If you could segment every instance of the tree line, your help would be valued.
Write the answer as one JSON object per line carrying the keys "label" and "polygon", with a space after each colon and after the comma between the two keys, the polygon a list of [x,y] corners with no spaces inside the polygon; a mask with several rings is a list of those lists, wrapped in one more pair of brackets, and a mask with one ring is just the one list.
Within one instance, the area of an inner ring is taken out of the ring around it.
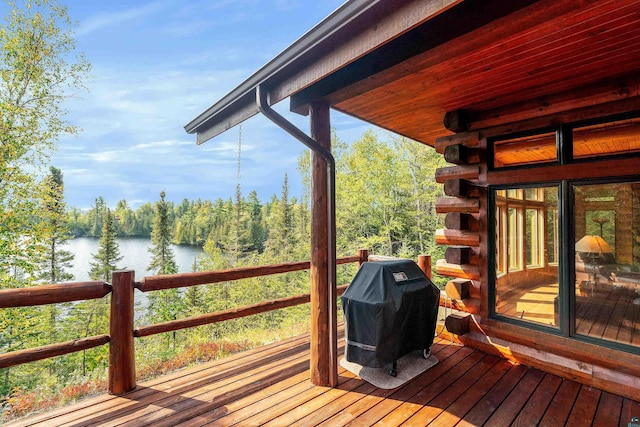
{"label": "tree line", "polygon": [[[65,243],[76,235],[100,237],[99,249],[92,257],[89,274],[93,279],[111,281],[112,272],[122,266],[116,236],[150,236],[151,269],[159,275],[176,272],[170,243],[203,245],[204,253],[193,263],[194,272],[310,259],[310,153],[302,153],[297,163],[305,192],[297,197],[290,196],[288,177],[284,175],[281,192],[262,202],[254,190],[245,197],[239,184],[229,199],[168,202],[165,194],[133,211],[124,200],[109,208],[100,196],[88,212],[66,207],[64,196],[64,172],[50,164],[49,156],[61,135],[79,131],[65,120],[64,99],[84,87],[82,82],[91,67],[83,56],[74,52],[73,23],[64,7],[53,0],[23,0],[10,3],[8,16],[0,27],[0,74],[0,289],[72,281],[73,254],[65,250]],[[442,250],[435,245],[434,234],[442,220],[435,213],[435,200],[442,188],[434,180],[435,169],[442,166],[443,159],[430,148],[404,138],[368,131],[350,145],[333,136],[332,141],[337,168],[337,254],[352,255],[360,248],[370,249],[370,253],[414,258],[422,252],[441,258]],[[305,331],[309,323],[309,307],[305,305],[212,325],[136,340],[137,368],[141,378],[241,348]],[[0,414],[17,414],[43,405],[106,390],[107,346],[0,370]],[[308,272],[294,273],[149,293],[145,304],[137,308],[137,325],[148,324],[309,292]],[[0,354],[107,333],[109,296],[102,299],[71,303],[0,310]],[[339,283],[348,283],[354,272],[354,265],[345,265],[338,272]]]}

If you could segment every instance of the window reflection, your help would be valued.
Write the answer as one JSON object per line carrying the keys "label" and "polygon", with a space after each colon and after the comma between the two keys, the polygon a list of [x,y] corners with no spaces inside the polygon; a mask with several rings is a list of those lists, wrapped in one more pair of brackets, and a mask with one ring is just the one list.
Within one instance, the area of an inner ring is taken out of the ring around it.
{"label": "window reflection", "polygon": [[576,334],[614,341],[626,344],[640,345],[640,235],[640,183],[616,183],[614,184],[582,185],[575,187],[575,245],[576,259],[575,263],[576,293]]}
{"label": "window reflection", "polygon": [[557,225],[558,199],[558,186],[549,187],[499,190],[495,192],[496,210],[496,313],[524,320],[553,326],[557,325],[558,270],[557,261],[558,233]]}

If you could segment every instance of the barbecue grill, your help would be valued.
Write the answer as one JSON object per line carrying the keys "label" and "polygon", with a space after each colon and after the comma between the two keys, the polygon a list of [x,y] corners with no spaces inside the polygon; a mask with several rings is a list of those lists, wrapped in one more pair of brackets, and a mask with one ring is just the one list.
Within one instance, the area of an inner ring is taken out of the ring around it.
{"label": "barbecue grill", "polygon": [[382,368],[391,364],[390,375],[396,376],[396,360],[413,351],[421,351],[425,358],[429,356],[435,333],[440,295],[440,291],[412,260],[399,259],[363,263],[358,272],[341,298],[345,320],[346,338],[345,357],[347,361],[374,368]]}

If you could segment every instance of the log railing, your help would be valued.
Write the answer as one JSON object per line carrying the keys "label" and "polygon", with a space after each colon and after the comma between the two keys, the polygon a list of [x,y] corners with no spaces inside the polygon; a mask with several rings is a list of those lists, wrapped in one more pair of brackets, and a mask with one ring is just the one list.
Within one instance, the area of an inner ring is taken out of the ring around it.
{"label": "log railing", "polygon": [[[311,300],[309,294],[290,296],[247,306],[134,328],[134,287],[144,292],[226,282],[247,278],[307,270],[311,267],[309,261],[271,265],[237,268],[218,271],[189,273],[161,276],[149,276],[136,283],[133,270],[114,271],[112,284],[100,281],[43,285],[26,288],[0,290],[0,309],[88,300],[101,298],[111,293],[109,335],[101,335],[0,354],[0,369],[93,348],[109,343],[108,391],[112,394],[122,394],[136,388],[134,337],[141,337],[239,318],[307,303]],[[336,259],[337,264],[360,263],[366,262],[369,258],[367,250],[360,250],[357,255]],[[431,279],[431,258],[423,255],[419,257],[418,264]],[[347,289],[345,285],[337,288],[337,296]]]}

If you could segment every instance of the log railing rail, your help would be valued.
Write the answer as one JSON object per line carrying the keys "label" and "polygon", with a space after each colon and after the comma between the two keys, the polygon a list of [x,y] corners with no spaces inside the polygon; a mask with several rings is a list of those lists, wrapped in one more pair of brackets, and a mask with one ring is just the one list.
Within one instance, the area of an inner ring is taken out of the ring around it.
{"label": "log railing rail", "polygon": [[[133,270],[114,271],[112,285],[102,281],[96,281],[43,285],[25,288],[0,290],[0,309],[98,299],[111,293],[109,335],[97,335],[60,343],[0,354],[0,369],[93,348],[109,343],[108,393],[118,395],[132,390],[136,387],[134,337],[141,337],[239,318],[265,312],[308,303],[310,299],[310,294],[295,295],[241,307],[134,328],[134,287],[144,292],[207,284],[211,284],[309,269],[310,261],[238,268],[218,271],[189,273],[161,276],[149,276],[136,283]],[[359,250],[357,255],[338,258],[336,264],[356,263],[361,264],[369,259],[368,250]],[[422,254],[418,259],[418,264],[431,279],[431,257]],[[337,287],[337,296],[343,294],[348,285]]]}

